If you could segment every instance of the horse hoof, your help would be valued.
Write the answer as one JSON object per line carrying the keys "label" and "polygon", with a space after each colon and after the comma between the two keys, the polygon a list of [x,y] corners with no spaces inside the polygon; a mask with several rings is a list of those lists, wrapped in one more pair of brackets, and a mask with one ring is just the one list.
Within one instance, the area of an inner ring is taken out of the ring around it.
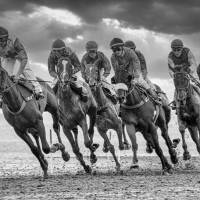
{"label": "horse hoof", "polygon": [[84,168],[86,173],[89,174],[93,173],[92,172],[92,170],[90,166],[88,165],[87,164],[85,168]]}
{"label": "horse hoof", "polygon": [[104,153],[108,153],[109,149],[107,147],[103,147],[103,149],[102,149]]}
{"label": "horse hoof", "polygon": [[138,169],[139,167],[139,165],[138,164],[134,164],[130,166],[130,169]]}
{"label": "horse hoof", "polygon": [[119,174],[120,174],[122,170],[120,170],[120,166],[116,166],[116,173]]}
{"label": "horse hoof", "polygon": [[65,162],[69,161],[70,157],[70,154],[69,153],[64,151],[63,153],[62,151],[62,157]]}
{"label": "horse hoof", "polygon": [[95,143],[94,143],[92,145],[95,152],[98,148],[99,146],[99,144]]}
{"label": "horse hoof", "polygon": [[96,155],[92,155],[94,156],[90,156],[90,160],[91,164],[95,164],[97,162],[97,158]]}
{"label": "horse hoof", "polygon": [[48,179],[48,175],[47,171],[45,171],[43,177],[44,180]]}
{"label": "horse hoof", "polygon": [[180,143],[180,139],[179,138],[173,139],[172,143],[173,141],[172,145],[172,148],[177,148],[178,144]]}
{"label": "horse hoof", "polygon": [[183,160],[190,160],[191,159],[191,155],[189,153],[188,151],[188,153],[184,153],[183,156]]}
{"label": "horse hoof", "polygon": [[146,150],[147,153],[151,154],[153,151],[154,150],[150,147],[147,147]]}

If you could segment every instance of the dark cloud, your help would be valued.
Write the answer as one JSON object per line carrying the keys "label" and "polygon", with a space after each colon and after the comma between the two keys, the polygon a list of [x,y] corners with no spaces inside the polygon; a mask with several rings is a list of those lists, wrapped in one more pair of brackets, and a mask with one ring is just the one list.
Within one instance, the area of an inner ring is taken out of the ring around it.
{"label": "dark cloud", "polygon": [[78,15],[82,18],[88,23],[96,23],[103,18],[113,18],[124,21],[125,25],[130,26],[137,27],[141,27],[158,32],[181,34],[187,33],[191,33],[200,31],[200,26],[197,24],[200,24],[200,0],[135,0],[134,1],[130,0],[100,0],[102,1],[94,0],[51,0],[29,0],[31,1],[21,0],[16,1],[14,0],[1,0],[0,5],[0,11],[11,10],[19,10],[26,13],[29,12],[34,8],[33,5],[40,5],[49,7],[54,8],[65,8],[73,12]]}

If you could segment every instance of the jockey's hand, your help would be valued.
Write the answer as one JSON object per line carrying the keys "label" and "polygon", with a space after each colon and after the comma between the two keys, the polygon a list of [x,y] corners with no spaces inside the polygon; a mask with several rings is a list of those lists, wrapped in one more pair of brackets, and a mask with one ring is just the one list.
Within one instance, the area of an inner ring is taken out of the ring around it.
{"label": "jockey's hand", "polygon": [[14,75],[13,76],[12,74],[11,79],[14,83],[17,83],[19,81],[19,77],[18,77]]}

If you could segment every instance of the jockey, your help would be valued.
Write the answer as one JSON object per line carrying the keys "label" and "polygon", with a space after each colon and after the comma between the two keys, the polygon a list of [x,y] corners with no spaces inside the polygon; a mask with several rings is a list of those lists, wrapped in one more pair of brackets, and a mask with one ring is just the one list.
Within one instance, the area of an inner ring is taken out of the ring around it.
{"label": "jockey", "polygon": [[[52,47],[48,60],[48,69],[50,76],[52,76],[55,80],[57,83],[58,74],[59,76],[63,71],[63,67],[64,67],[62,63],[63,60],[70,60],[70,61],[73,66],[73,74],[71,82],[73,85],[72,89],[73,88],[76,87],[75,92],[77,92],[80,96],[82,101],[87,102],[88,99],[87,92],[83,86],[81,82],[76,75],[76,73],[80,71],[81,67],[80,62],[77,56],[70,48],[65,45],[64,41],[60,39],[57,39],[53,42]],[[56,93],[57,92],[57,88],[58,86],[56,82],[55,88],[54,86],[55,92]]]}
{"label": "jockey", "polygon": [[147,71],[146,61],[143,54],[138,50],[136,50],[136,46],[134,42],[132,41],[126,41],[124,44],[124,46],[131,49],[135,52],[138,57],[140,62],[141,70],[143,78],[149,85],[152,90],[152,92],[153,90],[156,96],[156,88],[155,86],[150,80],[147,76],[148,72]]}
{"label": "jockey", "polygon": [[[179,67],[183,68],[187,73],[197,76],[193,73],[196,71],[197,67],[196,61],[194,56],[189,48],[185,47],[184,47],[183,43],[180,39],[176,39],[171,42],[171,47],[172,51],[169,53],[168,58],[168,64],[170,76],[173,77],[173,70],[175,67]],[[173,105],[172,109],[175,109],[176,103],[177,102],[173,101]],[[174,96],[174,101],[176,98],[176,96]],[[197,88],[199,90],[196,86],[193,87]]]}
{"label": "jockey", "polygon": [[[1,27],[0,28],[0,65],[7,71],[10,76],[13,76],[14,80],[20,79],[18,78],[23,75],[26,79],[31,81],[31,82],[34,87],[34,91],[36,98],[37,99],[44,98],[44,95],[41,86],[38,82],[28,62],[28,59],[27,54],[24,47],[18,38],[12,38],[10,37],[8,32],[5,28]],[[17,60],[20,64],[19,68],[16,73],[14,72],[16,67],[16,62]]]}
{"label": "jockey", "polygon": [[108,96],[115,105],[117,102],[117,100],[115,92],[111,87],[111,86],[106,79],[106,78],[110,75],[111,67],[110,63],[108,59],[102,52],[98,51],[98,44],[94,41],[88,41],[86,44],[86,51],[87,51],[83,56],[82,60],[81,61],[81,68],[82,76],[87,83],[91,86],[96,84],[97,83],[99,78],[102,80],[103,87],[107,89],[105,90],[109,92]]}
{"label": "jockey", "polygon": [[132,80],[132,83],[137,83],[142,86],[146,89],[149,95],[153,98],[156,103],[160,104],[159,100],[157,100],[157,96],[147,82],[143,77],[142,75],[140,62],[137,55],[136,55],[135,51],[132,51],[131,49],[124,46],[124,42],[119,38],[113,38],[110,43],[110,48],[112,49],[113,53],[111,57],[111,61],[115,74],[115,82],[118,83],[123,83],[127,84],[128,87],[129,85],[129,77],[134,77],[134,80]]}

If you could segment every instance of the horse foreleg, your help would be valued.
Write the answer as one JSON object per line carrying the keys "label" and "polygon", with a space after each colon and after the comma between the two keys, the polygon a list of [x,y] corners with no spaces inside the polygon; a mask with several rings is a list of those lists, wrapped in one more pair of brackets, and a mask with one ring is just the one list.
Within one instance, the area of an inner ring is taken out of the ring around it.
{"label": "horse foreleg", "polygon": [[78,140],[78,128],[76,127],[72,129],[72,131],[74,134],[75,143],[79,149]]}
{"label": "horse foreleg", "polygon": [[191,137],[195,143],[197,148],[198,153],[200,153],[200,145],[199,134],[197,128],[198,127],[188,127],[188,129],[190,133]]}
{"label": "horse foreleg", "polygon": [[137,154],[138,146],[136,138],[136,133],[135,126],[132,124],[128,124],[127,126],[126,124],[126,129],[132,144],[133,157],[132,164],[130,168],[137,168],[139,167],[138,162]]}
{"label": "horse foreleg", "polygon": [[47,172],[48,168],[48,162],[43,158],[45,157],[41,156],[40,150],[35,146],[31,138],[26,132],[22,132],[19,130],[15,128],[14,128],[16,133],[21,139],[25,141],[30,148],[32,152],[38,160],[40,164],[44,174],[44,178],[47,178],[48,176]]}
{"label": "horse foreleg", "polygon": [[111,153],[115,161],[116,165],[116,171],[119,172],[120,172],[120,164],[117,158],[115,153],[115,149],[113,145],[111,144],[109,139],[106,133],[108,131],[104,129],[103,129],[98,126],[97,127],[98,131],[100,135],[101,135],[104,140],[104,142],[108,149]]}
{"label": "horse foreleg", "polygon": [[168,162],[165,156],[164,155],[162,150],[159,144],[158,137],[155,125],[153,124],[155,123],[150,122],[148,123],[149,127],[150,133],[152,137],[153,141],[156,154],[158,155],[161,161],[162,165],[163,173],[168,172],[170,172],[172,168],[170,164]]}
{"label": "horse foreleg", "polygon": [[96,150],[96,146],[93,146],[93,144],[90,139],[89,136],[88,132],[88,128],[86,118],[84,118],[80,123],[81,128],[82,128],[84,139],[84,141],[85,147],[89,149],[91,154],[90,155],[90,160],[92,164],[96,163],[97,159],[96,155],[94,153]]}
{"label": "horse foreleg", "polygon": [[97,143],[93,143],[94,129],[94,128],[96,121],[96,117],[97,107],[95,106],[91,106],[89,110],[88,109],[88,113],[90,121],[90,125],[88,131],[89,136],[90,140],[93,145],[93,147],[97,149],[99,146],[99,144]]}
{"label": "horse foreleg", "polygon": [[123,142],[126,150],[127,148],[127,150],[130,149],[131,146],[130,145],[126,137],[125,129],[125,125],[122,121],[122,133],[124,141]]}
{"label": "horse foreleg", "polygon": [[184,151],[183,154],[183,160],[188,160],[192,157],[191,156],[188,150],[187,149],[187,145],[185,139],[185,130],[180,130],[180,131],[182,138],[182,146]]}
{"label": "horse foreleg", "polygon": [[72,133],[67,127],[63,126],[63,131],[64,133],[68,139],[71,145],[73,152],[76,156],[77,159],[83,167],[86,173],[91,173],[92,171],[91,167],[90,166],[85,164],[85,162],[83,158],[83,156],[80,151],[78,146],[76,144],[73,137]]}

